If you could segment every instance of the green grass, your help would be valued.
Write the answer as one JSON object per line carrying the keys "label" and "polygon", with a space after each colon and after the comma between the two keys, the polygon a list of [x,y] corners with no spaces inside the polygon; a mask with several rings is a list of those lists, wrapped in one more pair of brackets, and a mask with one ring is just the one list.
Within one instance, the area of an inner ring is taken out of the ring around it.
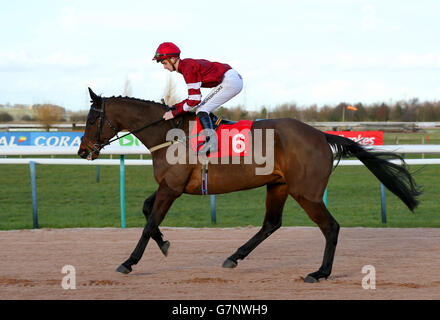
{"label": "green grass", "polygon": [[[94,227],[120,227],[119,166],[101,166],[101,181],[96,183],[96,166],[62,166],[36,165],[37,177],[38,213],[40,228]],[[343,227],[440,227],[440,209],[438,176],[440,178],[440,165],[428,165],[417,171],[421,166],[411,166],[411,171],[416,171],[415,180],[425,187],[420,206],[412,214],[398,198],[387,191],[387,224],[381,223],[381,214],[379,181],[364,167],[338,167],[331,177],[328,188],[328,208]],[[162,225],[167,226],[192,227],[212,227],[259,226],[263,222],[265,207],[265,187],[216,196],[217,224],[211,224],[210,197],[183,195],[173,204]],[[29,165],[0,165],[0,230],[33,228],[32,208]],[[126,219],[127,227],[139,227],[145,224],[142,207],[144,200],[158,188],[154,179],[152,167],[126,166]],[[430,144],[440,144],[440,129],[419,133],[384,133],[384,144],[393,144],[398,140],[400,144],[420,144],[423,140]],[[290,196],[285,205],[283,220],[283,226],[316,226]],[[421,155],[406,155],[406,158],[419,158]],[[439,155],[424,155],[427,157],[439,157]],[[139,158],[134,155],[126,158]]]}
{"label": "green grass", "polygon": [[[96,183],[96,166],[62,166],[36,165],[37,177],[38,211],[40,228],[94,227],[120,227],[119,166],[101,166],[101,181]],[[429,165],[415,173],[415,180],[424,187],[425,192],[420,199],[421,203],[414,213],[410,212],[403,203],[387,190],[387,225],[381,222],[380,193],[378,180],[364,167],[338,167],[331,177],[328,188],[328,208],[343,227],[440,227],[440,210],[438,178],[440,174],[440,165]],[[206,196],[196,196],[184,195],[176,200],[162,224],[164,226],[195,227],[213,227],[260,226],[264,217],[265,205],[265,187],[257,189],[226,194],[216,196],[217,224],[212,225],[210,214],[210,198]],[[0,230],[32,228],[32,208],[29,165],[0,165]],[[153,177],[152,167],[126,166],[126,219],[127,227],[139,227],[145,224],[142,208],[144,199],[156,190],[157,184]],[[283,226],[316,226],[290,196],[284,208]],[[412,166],[410,171],[417,171],[421,166]]]}
{"label": "green grass", "polygon": [[384,133],[384,145],[395,144],[440,144],[440,130],[435,129],[431,129],[423,132],[403,133],[395,132],[397,133]]}

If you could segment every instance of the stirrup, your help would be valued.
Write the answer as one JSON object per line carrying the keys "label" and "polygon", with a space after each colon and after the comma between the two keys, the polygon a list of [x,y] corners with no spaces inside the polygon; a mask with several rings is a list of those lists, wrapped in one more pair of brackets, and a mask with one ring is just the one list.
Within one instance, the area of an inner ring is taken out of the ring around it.
{"label": "stirrup", "polygon": [[[206,144],[207,141],[203,141],[199,143],[196,148],[197,152],[197,154],[202,153],[206,153],[206,156],[209,156],[209,154],[218,152],[218,148],[216,145],[212,146],[212,145],[208,147]],[[206,151],[205,150],[206,148],[210,148]],[[200,151],[199,149],[200,147]]]}

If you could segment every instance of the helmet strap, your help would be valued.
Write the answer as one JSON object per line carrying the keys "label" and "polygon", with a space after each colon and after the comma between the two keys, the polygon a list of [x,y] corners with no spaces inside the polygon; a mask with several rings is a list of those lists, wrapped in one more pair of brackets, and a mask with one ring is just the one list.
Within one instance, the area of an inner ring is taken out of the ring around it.
{"label": "helmet strap", "polygon": [[174,64],[171,62],[171,58],[168,58],[168,60],[172,66],[173,67],[173,71],[177,71],[177,69],[175,65],[179,59],[180,58],[176,57],[177,60],[176,61]]}

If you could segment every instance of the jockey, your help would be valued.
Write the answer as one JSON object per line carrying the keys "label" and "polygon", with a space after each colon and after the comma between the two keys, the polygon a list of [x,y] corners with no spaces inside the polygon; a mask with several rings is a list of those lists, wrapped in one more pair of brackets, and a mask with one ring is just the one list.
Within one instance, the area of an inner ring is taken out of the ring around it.
{"label": "jockey", "polygon": [[[209,147],[205,145],[201,152],[207,153],[217,151],[217,141],[212,122],[209,114],[217,108],[231,99],[238,94],[242,90],[243,84],[242,78],[238,72],[233,69],[229,65],[202,59],[180,59],[180,49],[174,44],[170,42],[160,44],[153,59],[162,63],[163,67],[171,72],[176,71],[182,74],[188,87],[188,98],[179,103],[175,104],[171,110],[166,112],[163,117],[165,120],[169,120],[180,114],[190,111],[197,106],[196,114],[204,130],[211,130],[209,135],[214,138],[210,143]],[[201,87],[206,88],[214,88],[202,102]],[[211,139],[207,134],[206,142]]]}

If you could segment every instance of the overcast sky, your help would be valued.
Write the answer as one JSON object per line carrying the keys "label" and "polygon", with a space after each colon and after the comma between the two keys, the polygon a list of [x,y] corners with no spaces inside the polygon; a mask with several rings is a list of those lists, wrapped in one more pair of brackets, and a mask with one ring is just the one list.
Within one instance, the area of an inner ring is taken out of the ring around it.
{"label": "overcast sky", "polygon": [[176,73],[170,73],[151,60],[158,45],[166,41],[175,42],[182,51],[182,58],[202,58],[231,64],[244,78],[244,90],[224,106],[244,105],[248,110],[260,109],[262,105],[272,107],[287,102],[296,102],[299,106],[363,102],[394,101],[416,97],[422,100],[438,100],[440,93],[440,1],[394,1],[316,0],[298,1],[286,0],[256,1],[252,0],[192,1],[96,1],[2,0],[0,16],[0,104],[18,104],[54,103],[74,111],[88,109],[87,85],[102,96],[123,95],[126,81],[130,82],[132,96],[157,101],[162,97],[167,77],[171,76],[178,85],[178,94],[183,100],[187,94],[183,77]]}

